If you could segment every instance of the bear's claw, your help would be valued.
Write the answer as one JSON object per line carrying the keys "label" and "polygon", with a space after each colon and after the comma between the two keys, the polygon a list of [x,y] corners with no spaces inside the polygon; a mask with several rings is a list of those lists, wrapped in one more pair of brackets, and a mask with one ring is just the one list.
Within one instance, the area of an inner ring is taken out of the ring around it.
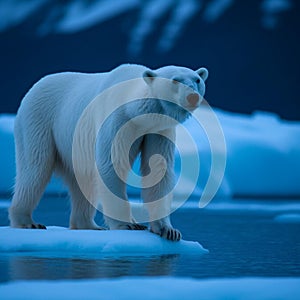
{"label": "bear's claw", "polygon": [[20,226],[20,228],[27,229],[47,229],[45,225],[39,224],[24,224]]}
{"label": "bear's claw", "polygon": [[154,231],[151,229],[150,231],[168,240],[173,241],[178,241],[180,240],[182,236],[180,232],[176,229],[164,226],[158,231]]}
{"label": "bear's claw", "polygon": [[133,223],[128,223],[120,225],[118,229],[133,230],[147,230],[147,226],[141,224]]}

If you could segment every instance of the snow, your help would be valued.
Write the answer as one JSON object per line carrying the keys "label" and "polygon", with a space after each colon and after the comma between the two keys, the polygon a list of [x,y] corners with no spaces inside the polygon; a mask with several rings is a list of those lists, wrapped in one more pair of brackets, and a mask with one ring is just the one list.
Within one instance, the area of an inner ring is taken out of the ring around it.
{"label": "snow", "polygon": [[[39,20],[36,26],[36,33],[43,36],[44,35],[56,33],[67,34],[71,34],[91,28],[126,13],[135,13],[136,15],[129,30],[128,52],[132,55],[136,55],[140,53],[142,49],[146,44],[148,38],[155,32],[161,32],[156,46],[159,51],[166,52],[174,47],[178,38],[184,31],[189,22],[195,18],[200,18],[209,23],[215,23],[238,1],[232,0],[212,0],[208,1],[188,0],[151,0],[147,1],[139,0],[115,0],[112,5],[110,0],[102,0],[88,1],[84,0],[64,1],[34,0],[23,1],[13,0],[4,0],[0,2],[0,31],[4,31],[9,29],[33,18],[42,10],[44,15],[43,19]],[[272,29],[276,28],[279,22],[280,14],[293,8],[291,0],[260,0],[261,15],[261,23],[264,28]],[[162,26],[161,30],[157,26]]]}
{"label": "snow", "polygon": [[198,1],[194,0],[181,0],[177,1],[177,5],[174,9],[170,18],[165,26],[163,33],[158,43],[158,49],[162,51],[166,52],[172,49],[175,44],[175,42],[182,32],[185,26],[188,22],[191,19],[197,14],[200,7]]}
{"label": "snow", "polygon": [[[217,197],[230,197],[235,196],[260,197],[270,196],[283,197],[300,196],[300,122],[282,120],[277,115],[266,112],[256,112],[251,115],[246,115],[227,112],[218,109],[214,109],[222,128],[226,143],[227,153],[219,152],[219,156],[226,156],[226,170]],[[192,167],[197,155],[200,159],[200,176],[195,184],[194,180],[193,168],[186,168],[192,172],[185,172],[182,179],[184,183],[175,188],[175,197],[181,197],[196,184],[196,188],[192,196],[200,197],[209,176],[212,156],[210,146],[210,142],[201,126],[193,118],[184,123],[187,130],[192,136],[199,149],[194,149],[183,132],[182,128],[178,128],[177,137],[178,144],[181,144],[181,158],[189,161]],[[13,187],[15,174],[13,129],[14,115],[0,115],[0,194],[10,193]],[[47,187],[46,193],[58,194],[66,192],[66,187],[55,177]],[[194,112],[198,119],[204,121],[209,118],[209,113],[204,107]],[[181,161],[178,153],[176,153],[175,171],[178,176],[181,171]],[[138,195],[139,189],[129,187],[128,192],[130,197]],[[134,171],[138,173],[138,164],[134,164]],[[210,139],[215,138],[210,135]]]}
{"label": "snow", "polygon": [[58,23],[56,27],[57,32],[62,32],[66,33],[70,32],[74,32],[88,28],[98,23],[101,23],[111,18],[135,7],[139,4],[139,0],[114,0],[113,6],[111,0],[105,0],[103,1],[97,1],[91,2],[88,6],[85,2],[77,1],[71,1],[65,15],[63,17]]}
{"label": "snow", "polygon": [[266,12],[271,13],[277,13],[285,11],[291,9],[292,5],[291,1],[289,0],[264,0],[261,5],[261,9]]}
{"label": "snow", "polygon": [[129,52],[133,54],[138,54],[141,50],[146,39],[156,28],[156,24],[160,18],[167,14],[167,13],[174,1],[172,0],[159,1],[157,0],[151,0],[146,3],[142,6],[136,26],[134,26],[130,34],[130,39],[128,47]]}
{"label": "snow", "polygon": [[18,229],[7,227],[0,227],[0,253],[6,253],[27,252],[39,254],[44,253],[52,253],[60,256],[81,255],[94,255],[112,256],[145,255],[178,254],[194,254],[201,255],[209,252],[201,246],[198,242],[185,241],[173,242],[166,240],[148,231],[101,230],[103,231],[85,230],[72,230],[62,227],[48,226],[47,230],[29,229]]}
{"label": "snow", "polygon": [[226,279],[218,279],[200,280],[189,278],[158,277],[150,278],[133,277],[131,278],[91,280],[57,281],[21,281],[6,283],[0,285],[0,294],[6,299],[66,299],[137,299],[173,299],[260,299],[266,300],[271,299],[299,299],[300,289],[300,278],[254,278]]}
{"label": "snow", "polygon": [[217,21],[226,11],[232,5],[234,1],[232,0],[211,0],[207,5],[204,12],[204,19],[208,22],[212,22],[210,23]]}
{"label": "snow", "polygon": [[262,24],[264,28],[269,29],[275,29],[279,21],[279,18],[280,14],[291,9],[293,5],[292,4],[291,0],[263,0],[261,4],[261,9],[263,13],[262,20]]}
{"label": "snow", "polygon": [[29,0],[25,1],[13,0],[8,1],[0,1],[0,31],[3,31],[9,28],[20,24],[28,18],[42,6],[46,4],[50,0]]}
{"label": "snow", "polygon": [[[130,12],[135,10],[139,12],[138,20],[133,29],[132,38],[136,34],[148,34],[155,29],[155,21],[164,16],[170,13],[171,17],[167,22],[163,35],[169,39],[168,43],[175,39],[178,34],[186,26],[187,22],[198,14],[202,5],[202,1],[192,0],[167,0],[163,1],[157,0],[144,1],[140,0],[115,0],[112,6],[110,0],[105,0],[91,1],[87,4],[86,0],[78,0],[52,3],[48,0],[29,0],[25,1],[11,0],[0,1],[0,31],[6,30],[13,26],[18,25],[30,18],[43,7],[48,7],[46,16],[43,21],[39,26],[38,32],[48,34],[52,32],[71,33],[86,29],[116,17],[123,13]],[[212,0],[206,2],[203,12],[203,19],[208,22],[212,23],[217,21],[236,1],[232,0]],[[291,0],[261,0],[261,10],[264,16],[263,25],[265,25],[265,17],[270,18],[276,23],[276,15],[292,8],[292,4]],[[144,39],[140,35],[137,40]]]}

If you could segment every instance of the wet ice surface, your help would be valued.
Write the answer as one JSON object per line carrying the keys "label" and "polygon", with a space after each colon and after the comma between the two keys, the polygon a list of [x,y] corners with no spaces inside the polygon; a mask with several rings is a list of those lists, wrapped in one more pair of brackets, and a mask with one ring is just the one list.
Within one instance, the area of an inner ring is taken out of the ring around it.
{"label": "wet ice surface", "polygon": [[181,240],[177,242],[170,241],[150,232],[147,230],[106,230],[99,231],[91,230],[71,230],[65,227],[48,226],[47,230],[39,229],[24,229],[5,227],[0,227],[0,252],[3,254],[17,254],[26,252],[39,256],[47,253],[51,256],[64,257],[77,256],[81,257],[83,253],[90,257],[109,257],[134,256],[180,254],[189,254],[202,255],[209,252],[197,242]]}
{"label": "wet ice surface", "polygon": [[[233,200],[229,205],[214,201],[205,209],[199,209],[194,205],[188,205],[176,211],[173,216],[173,225],[181,231],[185,240],[197,241],[205,248],[209,250],[209,254],[202,255],[184,254],[176,255],[154,254],[119,256],[112,257],[99,254],[85,252],[68,255],[44,251],[37,253],[28,252],[8,253],[1,253],[0,260],[0,281],[40,279],[74,279],[107,278],[126,276],[160,276],[191,277],[198,278],[259,276],[259,277],[300,276],[300,239],[299,234],[300,224],[295,222],[276,222],[276,216],[289,213],[300,213],[299,201],[255,200],[241,201]],[[68,226],[69,203],[65,197],[60,198],[43,198],[35,214],[35,219],[47,225]],[[0,226],[8,225],[7,214],[7,209],[4,204],[0,209]],[[260,209],[247,209],[247,207],[260,207]],[[97,216],[99,223],[101,223],[101,216]],[[275,205],[275,201],[280,205]]]}
{"label": "wet ice surface", "polygon": [[166,277],[125,277],[114,279],[81,280],[49,281],[20,281],[0,284],[0,294],[7,299],[28,299],[32,300],[37,299],[100,299],[104,298],[115,299],[151,299],[228,299],[265,299],[299,299],[299,292],[300,278],[259,278],[207,279],[202,280],[191,278],[177,278],[164,276]]}

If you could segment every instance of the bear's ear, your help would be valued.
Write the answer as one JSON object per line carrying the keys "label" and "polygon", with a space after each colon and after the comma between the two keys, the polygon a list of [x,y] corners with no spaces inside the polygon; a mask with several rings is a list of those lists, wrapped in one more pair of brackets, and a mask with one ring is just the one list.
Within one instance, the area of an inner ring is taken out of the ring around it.
{"label": "bear's ear", "polygon": [[207,69],[203,67],[201,68],[200,68],[195,72],[204,80],[202,81],[206,81],[207,77],[208,79],[208,74],[209,74]]}
{"label": "bear's ear", "polygon": [[145,72],[144,70],[143,77],[143,78],[147,84],[151,84],[153,81],[156,76],[157,78],[157,74],[154,72],[150,70],[146,70]]}

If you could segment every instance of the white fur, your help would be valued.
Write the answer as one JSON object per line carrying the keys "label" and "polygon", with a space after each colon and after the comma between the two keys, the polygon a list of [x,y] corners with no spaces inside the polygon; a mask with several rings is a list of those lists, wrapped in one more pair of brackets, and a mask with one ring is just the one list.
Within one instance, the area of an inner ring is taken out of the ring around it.
{"label": "white fur", "polygon": [[[144,78],[136,89],[140,90],[145,97],[150,96],[159,99],[165,92],[166,88],[163,83],[155,79],[159,77],[174,80],[174,84],[167,91],[172,99],[191,110],[197,107],[189,108],[186,97],[176,85],[177,81],[188,86],[202,97],[205,91],[205,81],[208,74],[206,69],[202,68],[196,71],[181,67],[169,66],[152,71],[141,65],[122,65],[107,73],[88,74],[67,72],[46,76],[34,85],[24,98],[18,112],[15,123],[16,164],[17,172],[14,195],[9,213],[12,227],[22,227],[27,228],[36,225],[32,219],[32,213],[37,205],[46,185],[54,171],[61,175],[68,186],[72,201],[72,210],[70,220],[70,227],[76,229],[100,229],[94,221],[95,208],[86,199],[80,189],[74,175],[72,160],[72,144],[75,127],[83,111],[96,96],[108,88],[125,81],[138,78]],[[145,177],[149,171],[149,160],[155,154],[160,154],[165,160],[158,160],[152,174],[164,172],[164,178],[153,187],[143,189],[142,194],[145,203],[165,196],[165,190],[171,189],[173,181],[174,145],[161,135],[144,135],[137,141],[132,149],[132,159],[141,152],[142,161],[141,172]],[[105,179],[111,189],[119,196],[126,200],[125,185],[113,171],[112,165],[107,156],[107,148],[123,121],[127,121],[141,114],[152,112],[160,113],[160,109],[169,110],[169,106],[156,100],[158,102],[142,102],[136,106],[130,105],[109,120],[107,128],[96,145],[97,152],[96,157],[97,165],[105,175]],[[110,229],[122,229],[135,228],[131,217],[129,205],[125,203],[123,208],[110,207],[110,198],[104,194],[100,198],[104,211],[119,210],[126,222],[106,217],[106,221]],[[152,231],[170,239],[179,239],[181,234],[172,227],[168,216],[158,220],[152,221],[150,225]],[[166,136],[175,137],[175,126],[160,124],[154,120],[152,124],[141,122],[133,125],[133,128],[146,131],[147,126],[151,127],[151,131],[159,133],[163,131]],[[121,163],[126,159],[121,140],[115,150],[120,168],[124,167],[124,177],[128,172],[130,166]],[[171,196],[167,196],[163,208],[157,207],[152,209],[149,215],[156,215],[155,210],[164,209],[170,209]],[[93,178],[84,177],[91,194],[97,194]],[[170,116],[184,121],[185,115],[181,116],[177,111],[170,111]],[[92,134],[92,125],[86,129],[85,136]],[[85,142],[80,145],[85,152]],[[83,176],[90,174],[87,169]],[[106,99],[108,103],[115,99]],[[103,103],[103,112],[107,108]],[[130,94],[136,91],[125,91]]]}

